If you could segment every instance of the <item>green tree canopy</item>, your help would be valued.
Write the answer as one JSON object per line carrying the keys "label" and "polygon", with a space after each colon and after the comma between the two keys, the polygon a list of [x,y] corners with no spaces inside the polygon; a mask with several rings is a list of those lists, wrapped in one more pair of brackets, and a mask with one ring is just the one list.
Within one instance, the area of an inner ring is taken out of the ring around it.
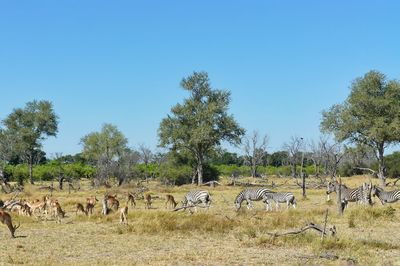
{"label": "green tree canopy", "polygon": [[378,171],[378,176],[381,180],[383,186],[385,182],[384,152],[389,145],[397,144],[400,140],[400,83],[395,80],[388,80],[384,74],[376,71],[370,71],[362,77],[355,80],[351,86],[351,91],[346,101],[342,104],[334,105],[327,111],[323,111],[322,115],[321,130],[328,133],[333,133],[338,141],[348,141],[351,143],[369,145],[374,151],[379,164]]}
{"label": "green tree canopy", "polygon": [[120,157],[128,147],[127,146],[128,141],[121,131],[119,131],[115,125],[105,123],[102,127],[101,132],[92,132],[85,136],[81,139],[81,143],[83,146],[82,156],[86,159],[92,162],[96,162],[103,157],[107,160],[112,161],[110,160],[118,159],[119,155]]}
{"label": "green tree canopy", "polygon": [[174,150],[187,150],[194,156],[197,165],[196,169],[196,173],[198,180],[198,184],[202,184],[203,180],[203,167],[205,156],[216,147],[220,145],[222,141],[239,144],[245,131],[237,124],[232,115],[228,115],[227,111],[230,101],[230,92],[222,90],[211,89],[208,74],[204,72],[195,72],[190,76],[181,81],[182,88],[190,93],[189,98],[185,99],[183,104],[177,104],[171,110],[172,114],[163,119],[158,130],[160,147],[168,147]]}
{"label": "green tree canopy", "polygon": [[58,118],[53,109],[52,103],[48,101],[37,101],[35,100],[26,104],[25,108],[20,108],[14,109],[12,113],[7,118],[3,120],[3,123],[6,127],[6,131],[13,136],[15,146],[14,151],[21,155],[28,162],[29,168],[29,175],[31,183],[33,184],[32,166],[33,164],[35,154],[40,154],[40,150],[42,146],[42,141],[49,136],[56,136],[58,129]]}

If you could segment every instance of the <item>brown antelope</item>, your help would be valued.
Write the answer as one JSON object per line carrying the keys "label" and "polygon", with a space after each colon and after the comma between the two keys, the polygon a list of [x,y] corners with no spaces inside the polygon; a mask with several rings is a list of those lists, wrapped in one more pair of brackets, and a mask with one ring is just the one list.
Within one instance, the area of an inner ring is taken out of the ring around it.
{"label": "brown antelope", "polygon": [[31,209],[28,204],[24,201],[19,201],[21,202],[16,203],[11,207],[11,211],[18,211],[18,214],[21,215],[31,216],[32,214]]}
{"label": "brown antelope", "polygon": [[85,209],[83,205],[81,203],[77,203],[76,206],[76,214],[77,216],[78,212],[82,212],[83,213],[87,216],[88,214],[87,209]]}
{"label": "brown antelope", "polygon": [[167,194],[166,197],[165,208],[169,207],[167,206],[172,206],[172,208],[175,208],[177,205],[177,203],[174,198],[173,195],[169,194]]}
{"label": "brown antelope", "polygon": [[57,220],[56,221],[57,223],[61,223],[61,218],[64,218],[65,214],[57,200],[55,200],[55,201],[51,203],[51,209],[54,216]]}
{"label": "brown antelope", "polygon": [[93,210],[95,205],[98,200],[95,195],[93,198],[93,196],[86,199],[86,211],[88,215],[89,213],[89,215],[93,214]]}
{"label": "brown antelope", "polygon": [[120,213],[120,224],[128,224],[127,218],[128,212],[128,202],[129,202],[128,200],[123,208],[121,208]]}
{"label": "brown antelope", "polygon": [[42,200],[43,201],[37,200],[37,199],[31,202],[32,203],[27,203],[27,204],[30,208],[33,215],[35,215],[35,211],[38,210],[39,210],[40,213],[41,211],[46,212],[46,208],[48,197],[46,196],[44,196]]}
{"label": "brown antelope", "polygon": [[150,193],[146,193],[144,197],[145,203],[145,209],[150,209],[151,207],[152,202],[152,198]]}
{"label": "brown antelope", "polygon": [[17,225],[19,226],[13,226],[12,223],[11,216],[6,212],[0,209],[0,221],[1,223],[6,225],[8,228],[11,234],[11,237],[14,238],[15,238],[14,232],[20,227],[20,224]]}
{"label": "brown antelope", "polygon": [[134,195],[130,193],[128,193],[128,196],[127,205],[130,201],[131,205],[131,206],[136,207],[136,203]]}
{"label": "brown antelope", "polygon": [[114,209],[115,211],[118,210],[119,206],[119,202],[116,198],[116,195],[108,195],[106,196],[107,200],[107,205],[109,209]]}

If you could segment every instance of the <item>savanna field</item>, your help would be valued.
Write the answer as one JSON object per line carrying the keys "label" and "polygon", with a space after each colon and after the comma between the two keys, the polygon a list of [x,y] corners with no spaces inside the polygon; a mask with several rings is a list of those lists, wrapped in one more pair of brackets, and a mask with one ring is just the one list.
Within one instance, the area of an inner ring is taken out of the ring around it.
{"label": "savanna field", "polygon": [[[101,215],[101,200],[95,206],[94,213],[90,218],[82,214],[75,215],[75,203],[84,203],[87,197],[92,196],[102,199],[105,193],[116,194],[123,207],[127,199],[127,193],[135,189],[136,185],[132,184],[106,189],[91,189],[88,182],[81,181],[81,188],[78,192],[54,191],[53,198],[57,198],[66,214],[59,224],[51,216],[40,215],[29,217],[12,213],[13,224],[21,224],[16,233],[16,238],[12,239],[6,227],[2,224],[0,238],[2,254],[0,258],[0,265],[26,264],[31,265],[212,265],[239,265],[262,264],[297,265],[313,264],[318,265],[352,265],[356,264],[385,265],[400,264],[400,232],[399,213],[400,203],[389,204],[382,206],[377,198],[373,198],[374,205],[370,207],[350,203],[343,216],[339,216],[334,193],[330,202],[326,201],[325,187],[307,190],[307,199],[303,199],[301,189],[291,178],[270,178],[267,183],[275,185],[274,191],[289,191],[294,193],[297,199],[297,208],[286,210],[285,204],[281,204],[281,210],[266,212],[263,202],[254,202],[254,209],[248,210],[244,202],[240,211],[236,213],[233,202],[236,196],[243,188],[226,185],[229,181],[222,179],[220,187],[200,187],[209,191],[212,197],[212,204],[209,210],[200,207],[194,215],[184,210],[174,212],[165,208],[165,194],[172,194],[179,202],[189,190],[199,188],[195,186],[167,187],[155,182],[145,183],[154,199],[151,209],[145,209],[144,200],[137,199],[135,208],[129,205],[128,225],[119,225],[119,211],[105,216]],[[310,222],[322,225],[328,208],[327,229],[335,225],[337,232],[336,237],[326,236],[322,242],[320,233],[314,230],[309,230],[299,234],[274,237],[271,233],[281,233],[298,230]],[[38,199],[50,192],[37,189],[41,184],[28,186],[16,197],[29,200]],[[342,178],[343,182],[350,187],[355,187],[367,180],[365,176]],[[4,201],[9,195],[1,194],[0,198]],[[246,179],[253,183],[258,180]]]}

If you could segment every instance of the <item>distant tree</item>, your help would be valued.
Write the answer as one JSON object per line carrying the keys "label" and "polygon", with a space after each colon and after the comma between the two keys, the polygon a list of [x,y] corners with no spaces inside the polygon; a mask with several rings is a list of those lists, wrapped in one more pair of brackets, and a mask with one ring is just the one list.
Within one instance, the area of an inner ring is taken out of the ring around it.
{"label": "distant tree", "polygon": [[58,129],[58,118],[53,109],[52,103],[48,101],[37,101],[35,100],[26,104],[25,108],[20,108],[14,109],[12,113],[7,118],[3,120],[3,123],[6,127],[8,132],[14,137],[16,141],[15,151],[22,156],[29,166],[29,177],[31,184],[34,184],[32,170],[35,159],[35,155],[40,155],[41,153],[42,141],[49,136],[56,136]]}
{"label": "distant tree", "polygon": [[232,153],[225,150],[221,150],[215,153],[212,157],[211,155],[210,163],[218,165],[231,165],[235,164],[238,165],[242,165],[243,163],[243,161],[238,157],[237,153]]}
{"label": "distant tree", "polygon": [[295,177],[297,176],[296,167],[296,166],[301,159],[301,150],[303,143],[303,139],[299,137],[295,136],[292,136],[290,141],[285,143],[284,142],[283,148],[287,153],[289,157],[289,161],[292,168],[292,176]]}
{"label": "distant tree", "polygon": [[286,165],[289,163],[289,159],[288,152],[286,151],[279,151],[272,153],[269,157],[269,165],[276,167],[280,167],[281,166]]}
{"label": "distant tree", "polygon": [[247,164],[250,165],[251,169],[251,176],[256,178],[257,174],[257,167],[263,163],[264,158],[266,155],[266,151],[268,143],[268,137],[269,136],[265,135],[261,138],[258,132],[259,131],[253,131],[252,135],[245,138],[243,146],[243,148]]}
{"label": "distant tree", "polygon": [[101,131],[88,134],[81,139],[81,143],[83,146],[82,156],[91,163],[97,166],[97,176],[100,182],[101,183],[105,182],[108,177],[115,175],[120,170],[118,169],[119,161],[123,156],[129,150],[127,146],[128,141],[122,133],[117,128],[117,127],[111,124],[104,124]]}
{"label": "distant tree", "polygon": [[163,119],[158,130],[159,138],[161,147],[168,147],[173,150],[185,150],[191,153],[195,159],[196,163],[196,175],[200,186],[203,182],[203,169],[205,161],[205,157],[214,149],[220,145],[223,140],[235,144],[239,144],[245,131],[237,124],[232,115],[228,115],[227,111],[230,101],[230,92],[220,90],[212,89],[209,81],[208,74],[204,72],[195,72],[190,76],[181,80],[181,85],[183,89],[189,91],[190,97],[184,100],[184,103],[175,105],[171,110],[172,114]]}
{"label": "distant tree", "polygon": [[374,150],[378,163],[378,176],[381,181],[382,186],[385,186],[385,173],[384,152],[387,147],[400,142],[400,83],[395,80],[388,81],[385,75],[376,71],[370,71],[361,78],[357,78],[351,85],[351,91],[346,101],[342,104],[332,106],[329,110],[322,113],[321,130],[327,133],[333,133],[336,139],[340,141],[347,141],[351,143],[362,144],[370,146]]}

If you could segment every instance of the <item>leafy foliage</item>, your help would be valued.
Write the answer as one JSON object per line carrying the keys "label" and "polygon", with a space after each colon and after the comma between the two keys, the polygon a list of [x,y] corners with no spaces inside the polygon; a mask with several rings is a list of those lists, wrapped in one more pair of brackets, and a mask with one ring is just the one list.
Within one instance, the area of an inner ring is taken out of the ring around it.
{"label": "leafy foliage", "polygon": [[208,74],[204,72],[195,72],[190,76],[181,81],[182,88],[190,92],[190,97],[184,100],[184,103],[175,105],[171,110],[172,114],[163,119],[158,130],[160,146],[179,151],[184,150],[191,152],[196,161],[196,174],[198,178],[198,183],[202,185],[203,179],[203,166],[205,157],[214,149],[220,145],[222,141],[226,141],[237,144],[240,143],[244,130],[235,121],[232,115],[228,115],[227,112],[230,100],[230,93],[226,91],[212,89],[209,81]]}

